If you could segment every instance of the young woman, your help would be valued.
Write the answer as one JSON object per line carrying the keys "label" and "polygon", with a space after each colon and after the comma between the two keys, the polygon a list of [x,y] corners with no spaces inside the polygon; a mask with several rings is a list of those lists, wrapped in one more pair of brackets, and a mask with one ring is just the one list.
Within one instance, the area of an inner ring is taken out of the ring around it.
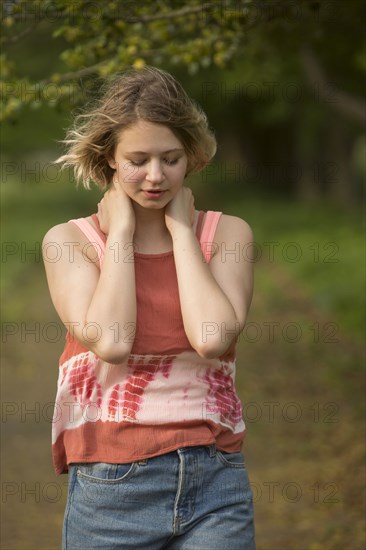
{"label": "young woman", "polygon": [[[49,230],[43,240],[44,259],[51,296],[57,312],[68,330],[65,348],[61,357],[53,429],[53,452],[55,472],[69,474],[69,489],[63,529],[63,548],[133,549],[251,550],[255,548],[252,497],[242,451],[245,430],[241,404],[235,389],[235,343],[244,326],[252,297],[252,262],[244,252],[253,238],[249,225],[241,219],[218,212],[196,211],[191,190],[184,184],[187,176],[204,168],[216,152],[216,142],[203,112],[170,74],[152,67],[129,71],[113,79],[97,104],[78,117],[65,142],[69,149],[58,161],[74,168],[76,178],[88,189],[92,180],[105,191],[96,214],[57,225]],[[58,261],[48,261],[46,251],[51,243],[61,251]]]}

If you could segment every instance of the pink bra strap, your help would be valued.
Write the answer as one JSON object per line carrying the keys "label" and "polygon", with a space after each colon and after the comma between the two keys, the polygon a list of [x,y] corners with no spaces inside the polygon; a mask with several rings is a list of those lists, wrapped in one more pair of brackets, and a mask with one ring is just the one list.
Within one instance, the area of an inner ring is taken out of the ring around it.
{"label": "pink bra strap", "polygon": [[80,218],[69,220],[69,222],[72,222],[78,226],[80,230],[84,233],[94,247],[97,253],[99,262],[101,268],[105,248],[105,244],[97,232],[85,218]]}
{"label": "pink bra strap", "polygon": [[203,227],[201,232],[200,241],[201,248],[205,259],[208,264],[211,259],[213,254],[216,250],[218,248],[218,244],[214,242],[214,238],[218,222],[223,212],[207,211],[205,218]]}

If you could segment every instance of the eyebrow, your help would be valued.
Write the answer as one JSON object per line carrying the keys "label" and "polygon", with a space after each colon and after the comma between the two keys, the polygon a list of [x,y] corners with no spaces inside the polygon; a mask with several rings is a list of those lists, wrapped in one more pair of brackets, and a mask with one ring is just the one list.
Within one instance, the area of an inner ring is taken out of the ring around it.
{"label": "eyebrow", "polygon": [[[184,149],[182,148],[176,148],[165,151],[164,151],[160,154],[166,154],[174,152],[184,152]],[[144,155],[149,154],[148,152],[144,151],[130,151],[132,152],[128,152],[124,153],[127,155],[131,155],[135,154]]]}

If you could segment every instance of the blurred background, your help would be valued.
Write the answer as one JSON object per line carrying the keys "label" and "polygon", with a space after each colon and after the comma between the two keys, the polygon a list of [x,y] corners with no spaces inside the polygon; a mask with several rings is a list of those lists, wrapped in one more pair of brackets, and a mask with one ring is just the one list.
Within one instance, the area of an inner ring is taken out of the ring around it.
{"label": "blurred background", "polygon": [[78,109],[94,97],[105,78],[129,66],[155,65],[171,72],[205,111],[219,143],[217,155],[205,171],[189,179],[198,209],[219,210],[246,219],[256,235],[255,290],[250,315],[238,345],[237,384],[247,428],[244,451],[254,494],[258,550],[291,550],[360,549],[365,547],[364,437],[364,213],[366,118],[364,90],[366,65],[364,0],[322,0],[224,1],[210,2],[184,1],[55,1],[2,2],[2,125],[1,130],[2,290],[2,512],[1,549],[60,549],[62,523],[67,494],[67,476],[54,476],[51,455],[51,425],[58,373],[58,360],[64,345],[65,332],[50,300],[41,254],[41,241],[50,226],[95,212],[101,191],[76,189],[72,176],[52,164],[62,150],[60,142]]}

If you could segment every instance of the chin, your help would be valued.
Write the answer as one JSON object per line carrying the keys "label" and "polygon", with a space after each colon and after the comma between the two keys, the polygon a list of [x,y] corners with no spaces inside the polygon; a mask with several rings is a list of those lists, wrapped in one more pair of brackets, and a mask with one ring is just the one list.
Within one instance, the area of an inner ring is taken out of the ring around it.
{"label": "chin", "polygon": [[156,204],[155,202],[146,200],[147,201],[140,201],[134,200],[133,202],[140,207],[145,209],[148,210],[159,210],[164,209],[171,199],[167,200],[169,201],[156,201]]}

